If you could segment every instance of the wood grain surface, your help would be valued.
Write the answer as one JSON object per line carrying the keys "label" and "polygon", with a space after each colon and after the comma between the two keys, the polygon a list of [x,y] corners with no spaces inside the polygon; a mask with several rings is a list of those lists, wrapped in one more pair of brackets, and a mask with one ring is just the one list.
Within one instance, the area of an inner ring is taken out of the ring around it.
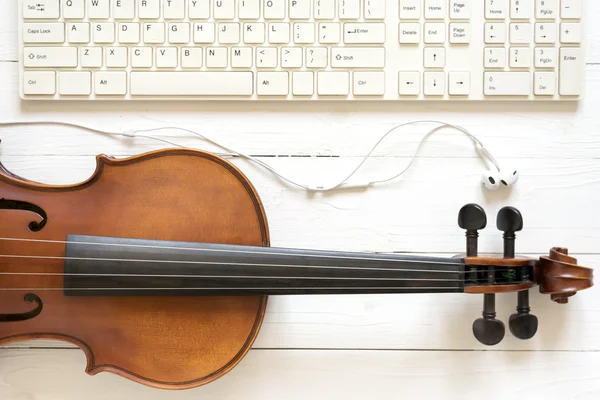
{"label": "wood grain surface", "polygon": [[[546,255],[552,246],[566,246],[581,265],[600,269],[600,118],[600,24],[588,24],[585,98],[579,103],[554,104],[488,103],[318,104],[176,103],[26,103],[19,101],[15,1],[0,3],[0,120],[64,120],[120,132],[132,129],[178,126],[196,130],[257,157],[297,180],[312,184],[334,182],[355,166],[382,134],[397,124],[418,119],[436,119],[463,125],[477,135],[501,163],[519,169],[522,178],[511,191],[486,192],[477,184],[483,165],[466,137],[446,129],[429,138],[410,171],[401,179],[369,189],[314,195],[285,184],[260,167],[238,159],[232,160],[253,182],[265,206],[273,246],[354,251],[387,252],[449,256],[464,252],[464,236],[456,224],[458,210],[466,203],[477,202],[485,208],[490,223],[480,236],[481,253],[502,253],[502,239],[493,222],[498,209],[508,204],[519,208],[524,217],[524,231],[517,233],[516,253],[531,256]],[[472,338],[471,323],[481,315],[482,295],[402,295],[270,297],[261,331],[249,355],[228,375],[205,387],[174,393],[151,389],[111,374],[85,375],[85,354],[60,342],[33,342],[14,344],[0,351],[0,399],[12,400],[147,399],[305,399],[391,398],[506,399],[597,399],[600,395],[600,291],[595,288],[577,294],[564,306],[535,291],[531,295],[531,306],[541,325],[537,334],[531,341],[521,341],[509,335],[491,351]],[[30,126],[0,129],[0,160],[12,171],[29,179],[56,184],[76,183],[92,175],[97,153],[126,156],[164,147],[154,141],[111,138],[71,128]],[[392,176],[405,166],[428,127],[418,126],[397,131],[385,141],[356,180]],[[505,322],[516,306],[515,294],[497,295],[497,316]],[[184,145],[210,150],[218,149],[180,132],[163,132]],[[600,2],[585,1],[590,20],[600,17]]]}

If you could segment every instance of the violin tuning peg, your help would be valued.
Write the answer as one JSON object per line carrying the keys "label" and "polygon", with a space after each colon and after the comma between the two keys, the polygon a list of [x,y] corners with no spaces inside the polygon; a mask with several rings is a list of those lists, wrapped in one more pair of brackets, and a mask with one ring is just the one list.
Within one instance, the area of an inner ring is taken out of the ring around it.
{"label": "violin tuning peg", "polygon": [[459,227],[466,230],[467,246],[466,255],[470,257],[476,257],[478,253],[478,230],[485,228],[487,224],[487,218],[485,212],[482,207],[477,204],[471,203],[462,207],[459,212],[458,219],[458,223]]}
{"label": "violin tuning peg", "polygon": [[518,295],[517,313],[512,314],[509,319],[509,328],[512,334],[517,338],[525,340],[530,339],[536,334],[538,326],[538,318],[534,315],[530,314],[529,299],[528,290],[518,292]]}
{"label": "violin tuning peg", "polygon": [[515,232],[523,230],[523,219],[519,210],[513,207],[503,207],[498,213],[496,223],[498,230],[503,231],[504,249],[504,258],[515,258],[515,241],[516,237]]}
{"label": "violin tuning peg", "polygon": [[484,308],[482,314],[482,318],[475,320],[472,327],[474,335],[479,342],[485,345],[489,345],[490,346],[498,344],[505,337],[505,326],[503,322],[495,318],[496,317],[495,306],[495,294],[484,294]]}

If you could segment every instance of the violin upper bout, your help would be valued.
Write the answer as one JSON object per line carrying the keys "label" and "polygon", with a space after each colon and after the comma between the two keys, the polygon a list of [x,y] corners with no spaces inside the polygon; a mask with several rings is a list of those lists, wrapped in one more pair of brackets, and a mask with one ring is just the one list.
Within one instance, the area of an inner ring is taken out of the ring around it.
{"label": "violin upper bout", "polygon": [[549,257],[540,257],[535,269],[535,279],[539,286],[541,294],[551,294],[551,299],[557,303],[564,304],[568,302],[568,298],[574,295],[579,291],[589,288],[593,286],[593,269],[577,265],[577,259],[568,255],[568,248],[553,247],[550,251]]}

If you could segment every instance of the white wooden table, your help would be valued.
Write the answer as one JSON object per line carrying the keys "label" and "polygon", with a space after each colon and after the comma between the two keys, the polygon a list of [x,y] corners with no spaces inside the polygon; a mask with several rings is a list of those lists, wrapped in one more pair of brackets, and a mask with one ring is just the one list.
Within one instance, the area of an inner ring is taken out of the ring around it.
{"label": "white wooden table", "polygon": [[[256,186],[267,210],[273,246],[360,251],[403,252],[450,255],[464,251],[464,234],[456,225],[457,210],[465,203],[476,202],[485,207],[490,225],[481,235],[480,248],[487,252],[501,252],[501,235],[494,226],[495,214],[503,205],[516,205],[524,214],[525,228],[517,237],[517,252],[539,256],[555,245],[567,246],[583,265],[600,268],[600,23],[600,2],[587,0],[589,18],[585,100],[577,104],[312,104],[98,103],[26,103],[19,100],[15,0],[0,1],[0,120],[62,120],[115,130],[174,125],[198,130],[255,155],[291,176],[308,183],[333,181],[353,166],[381,134],[399,122],[433,118],[463,125],[478,135],[503,164],[516,166],[522,177],[512,191],[486,192],[478,183],[483,165],[466,137],[447,131],[431,137],[408,174],[401,180],[371,189],[313,196],[284,184],[265,171],[244,161],[234,160]],[[541,324],[537,336],[528,342],[515,339],[509,333],[501,344],[491,349],[479,344],[471,334],[471,322],[481,315],[482,297],[471,295],[406,295],[271,297],[261,332],[251,352],[231,373],[209,385],[192,390],[173,392],[152,389],[105,372],[92,378],[84,373],[85,357],[80,350],[58,342],[21,343],[0,349],[0,400],[308,399],[425,398],[440,399],[600,399],[600,292],[594,289],[579,294],[563,307],[534,291],[531,305]],[[0,129],[0,159],[13,173],[46,183],[76,183],[92,174],[97,153],[126,156],[162,147],[157,143],[109,138],[76,129],[40,126]],[[389,138],[368,164],[362,178],[387,175],[404,167],[426,128],[407,128]],[[516,305],[516,294],[497,297],[498,317],[506,321]],[[185,145],[214,150],[201,141],[180,135],[177,140]]]}

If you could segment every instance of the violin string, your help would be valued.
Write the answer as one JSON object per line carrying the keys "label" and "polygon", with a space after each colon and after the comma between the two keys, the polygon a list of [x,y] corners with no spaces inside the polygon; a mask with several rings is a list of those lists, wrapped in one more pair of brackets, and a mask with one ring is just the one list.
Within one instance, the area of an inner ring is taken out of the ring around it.
{"label": "violin string", "polygon": [[[91,242],[82,242],[36,239],[14,238],[8,238],[0,237],[0,241],[20,241],[29,242],[80,245],[113,246],[119,247],[142,248],[156,249],[177,250],[201,252],[220,252],[255,255],[266,255],[289,256],[296,255],[304,257],[330,258],[351,260],[380,261],[414,263],[456,265],[456,263],[447,261],[409,260],[393,259],[375,256],[367,257],[368,252],[363,255],[350,256],[346,255],[316,254],[317,253],[309,254],[292,254],[279,251],[284,249],[278,248],[264,247],[264,249],[272,249],[264,251],[258,250],[262,247],[256,247],[256,250],[243,250],[210,248],[195,248],[175,246],[162,246],[152,245],[130,244]],[[296,251],[307,251],[309,250],[291,249],[286,249]],[[212,245],[219,245],[212,243],[205,243]]]}
{"label": "violin string", "polygon": [[444,287],[395,287],[390,287],[244,287],[220,287],[210,288],[206,287],[178,288],[167,287],[161,288],[109,288],[105,287],[99,288],[0,288],[0,291],[159,291],[163,290],[166,291],[187,290],[191,291],[200,290],[208,291],[213,290],[237,290],[268,291],[291,290],[324,290],[328,291],[345,290],[380,290],[393,291],[416,290],[456,290],[460,288],[456,286]]}

